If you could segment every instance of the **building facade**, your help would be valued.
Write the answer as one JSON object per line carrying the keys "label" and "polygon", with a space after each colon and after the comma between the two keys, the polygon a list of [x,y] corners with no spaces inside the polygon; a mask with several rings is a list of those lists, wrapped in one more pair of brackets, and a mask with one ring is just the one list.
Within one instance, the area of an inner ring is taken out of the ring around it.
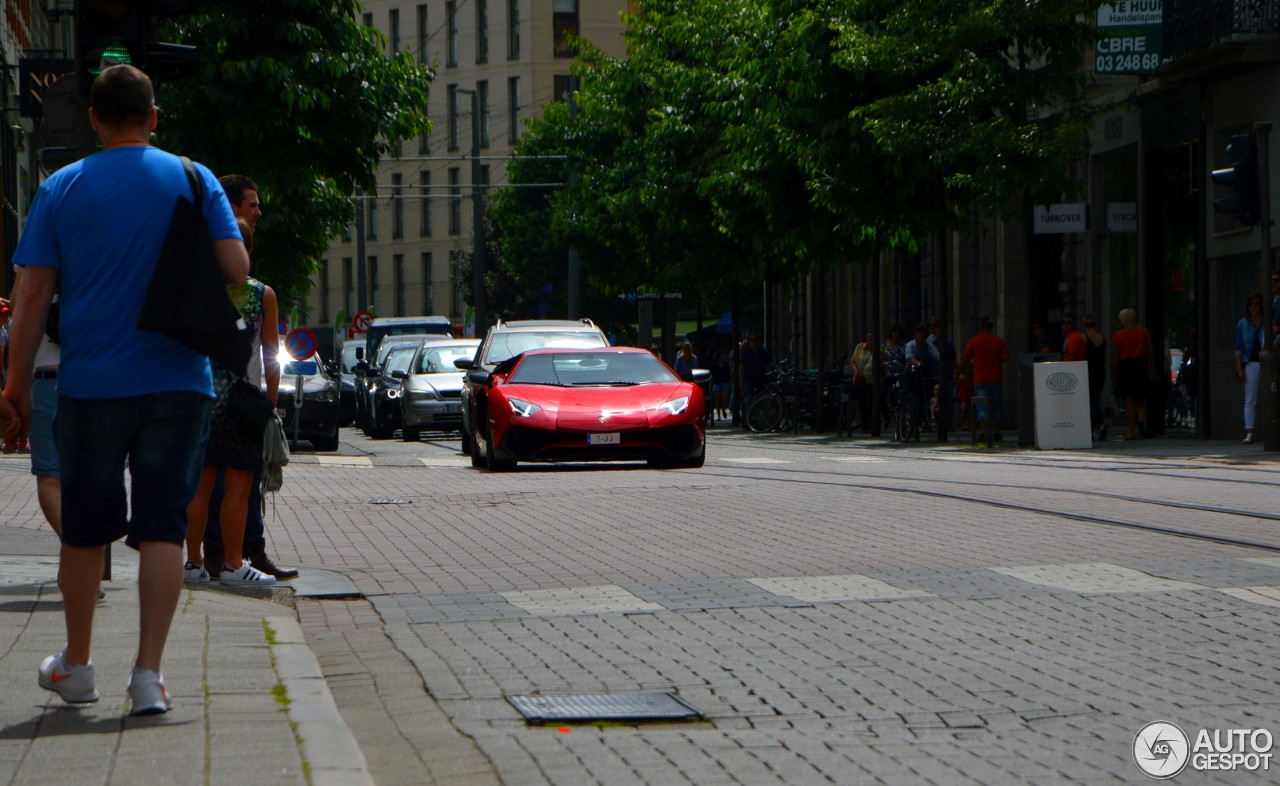
{"label": "building facade", "polygon": [[[889,254],[836,270],[766,285],[766,335],[777,357],[793,357],[810,366],[828,365],[851,350],[871,326],[883,337],[889,325],[911,326],[936,315],[945,316],[947,336],[959,349],[975,333],[980,316],[991,316],[1014,356],[1031,349],[1032,324],[1041,323],[1057,346],[1063,313],[1096,314],[1108,339],[1119,326],[1118,311],[1131,307],[1152,335],[1158,362],[1158,393],[1151,403],[1150,430],[1224,439],[1241,437],[1243,392],[1235,376],[1233,338],[1248,292],[1259,291],[1270,304],[1269,274],[1278,268],[1268,225],[1275,220],[1280,171],[1273,127],[1280,132],[1280,0],[1144,0],[1105,7],[1103,13],[1136,12],[1114,36],[1099,16],[1099,43],[1093,55],[1092,96],[1111,108],[1096,118],[1086,157],[1073,166],[1079,193],[1063,195],[1059,214],[1079,213],[1083,223],[1063,223],[1047,234],[1035,231],[1036,208],[1021,205],[1009,220],[973,219],[971,231],[928,243],[920,252]],[[1254,137],[1264,166],[1260,184],[1271,192],[1270,209],[1254,224],[1215,210],[1215,200],[1234,195],[1213,181],[1211,171],[1229,166],[1228,144],[1242,133]],[[1156,27],[1164,45],[1158,56],[1116,73],[1109,51],[1132,46],[1144,27]],[[1018,399],[1019,363],[1015,360],[1005,372],[1006,425],[1013,425],[1030,403]],[[1182,357],[1193,356],[1199,368],[1191,388],[1173,384]]]}
{"label": "building facade", "polygon": [[[320,265],[308,303],[311,325],[332,328],[341,309],[349,326],[353,314],[366,308],[379,316],[444,315],[462,327],[471,282],[459,278],[459,261],[473,249],[472,123],[478,129],[481,193],[507,186],[506,163],[519,139],[523,123],[551,101],[567,100],[572,54],[569,39],[580,36],[614,57],[625,52],[623,13],[628,10],[626,0],[368,0],[361,21],[385,35],[388,54],[406,53],[435,68],[430,108],[433,127],[428,136],[398,143],[377,170],[377,194],[359,195],[361,216],[344,237],[332,243]],[[361,269],[365,276],[367,300],[359,303]]]}

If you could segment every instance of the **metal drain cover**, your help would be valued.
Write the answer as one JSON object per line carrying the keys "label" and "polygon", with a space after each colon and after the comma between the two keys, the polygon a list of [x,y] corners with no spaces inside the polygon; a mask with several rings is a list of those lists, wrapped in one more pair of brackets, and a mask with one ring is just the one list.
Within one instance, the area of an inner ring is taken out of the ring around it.
{"label": "metal drain cover", "polygon": [[670,693],[628,693],[624,694],[532,695],[509,696],[508,700],[529,721],[662,720],[684,720],[702,718],[700,711]]}
{"label": "metal drain cover", "polygon": [[412,504],[412,500],[398,499],[376,499],[370,501],[369,504],[378,505],[403,505]]}

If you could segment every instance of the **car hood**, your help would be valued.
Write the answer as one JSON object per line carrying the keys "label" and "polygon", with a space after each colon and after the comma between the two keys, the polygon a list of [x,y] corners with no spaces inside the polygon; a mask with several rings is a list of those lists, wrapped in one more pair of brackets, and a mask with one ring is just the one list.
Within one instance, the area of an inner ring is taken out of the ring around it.
{"label": "car hood", "polygon": [[674,398],[690,394],[693,387],[681,382],[672,382],[620,387],[560,387],[537,385],[506,385],[501,388],[502,394],[509,399],[514,398],[538,405],[549,416],[554,416],[557,426],[565,428],[607,428],[644,427],[650,424],[651,418],[659,414],[658,406]]}
{"label": "car hood", "polygon": [[459,372],[443,372],[432,374],[414,374],[406,380],[406,389],[413,390],[459,391],[463,386],[464,374]]}

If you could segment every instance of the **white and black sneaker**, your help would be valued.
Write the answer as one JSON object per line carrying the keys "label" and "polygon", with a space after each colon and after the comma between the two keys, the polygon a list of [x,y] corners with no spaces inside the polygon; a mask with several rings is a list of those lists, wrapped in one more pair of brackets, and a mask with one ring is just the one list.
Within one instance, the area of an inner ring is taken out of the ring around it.
{"label": "white and black sneaker", "polygon": [[189,560],[184,563],[184,583],[189,584],[206,584],[210,582],[210,575],[203,563],[198,565]]}
{"label": "white and black sneaker", "polygon": [[251,562],[245,558],[241,567],[236,570],[224,565],[219,577],[219,581],[222,585],[231,586],[268,586],[276,584],[276,578],[252,567]]}

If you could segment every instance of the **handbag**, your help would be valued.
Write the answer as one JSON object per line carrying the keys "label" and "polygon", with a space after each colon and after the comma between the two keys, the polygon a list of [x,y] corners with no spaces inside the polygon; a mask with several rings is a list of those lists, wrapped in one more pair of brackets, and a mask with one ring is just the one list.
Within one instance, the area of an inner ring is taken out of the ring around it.
{"label": "handbag", "polygon": [[242,377],[238,377],[231,384],[226,400],[224,412],[246,438],[256,441],[263,439],[268,421],[274,414],[274,408],[260,388]]}
{"label": "handbag", "polygon": [[201,182],[190,159],[181,157],[186,175],[194,196],[194,204],[181,196],[177,198],[163,247],[136,326],[141,329],[161,332],[191,349],[205,355],[238,376],[243,376],[251,355],[252,334],[246,330],[238,310],[230,299],[214,250],[207,223],[203,215],[204,194]]}

